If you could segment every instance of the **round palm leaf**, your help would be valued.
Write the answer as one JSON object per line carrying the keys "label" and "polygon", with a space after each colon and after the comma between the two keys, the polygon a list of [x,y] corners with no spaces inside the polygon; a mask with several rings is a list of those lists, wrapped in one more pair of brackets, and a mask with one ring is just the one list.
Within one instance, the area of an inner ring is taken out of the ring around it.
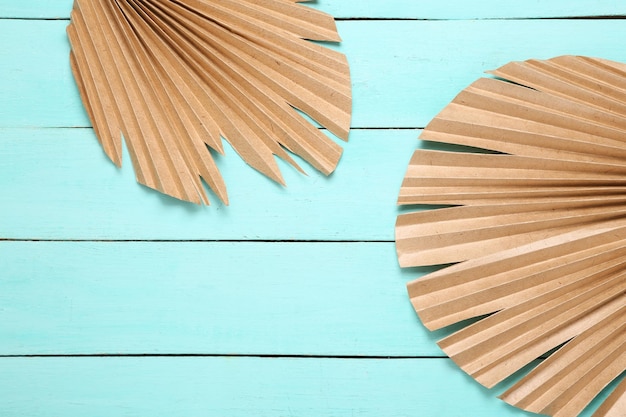
{"label": "round palm leaf", "polygon": [[222,153],[222,136],[248,164],[277,182],[284,183],[274,155],[300,169],[287,151],[294,153],[326,175],[334,170],[341,155],[341,148],[300,113],[304,113],[341,138],[347,139],[350,124],[351,92],[348,63],[344,55],[309,40],[338,42],[339,38],[333,17],[290,0],[76,0],[67,33],[71,44],[71,66],[86,110],[105,153],[116,165],[121,166],[123,135],[140,183],[182,200],[208,204],[203,179],[222,201],[228,202],[225,184],[209,149]]}
{"label": "round palm leaf", "polygon": [[495,78],[482,78],[470,85],[430,122],[421,135],[423,140],[470,147],[459,150],[417,150],[410,163],[399,195],[399,205],[443,205],[447,207],[400,214],[396,226],[397,250],[401,267],[452,264],[407,284],[411,302],[425,326],[432,330],[468,320],[472,323],[438,342],[443,350],[466,372],[486,387],[493,387],[537,360],[541,362],[502,395],[503,400],[524,410],[560,417],[576,417],[604,388],[618,384],[593,416],[626,416],[625,382],[618,383],[626,368],[626,65],[587,57],[564,56],[552,59],[512,62],[492,72]]}

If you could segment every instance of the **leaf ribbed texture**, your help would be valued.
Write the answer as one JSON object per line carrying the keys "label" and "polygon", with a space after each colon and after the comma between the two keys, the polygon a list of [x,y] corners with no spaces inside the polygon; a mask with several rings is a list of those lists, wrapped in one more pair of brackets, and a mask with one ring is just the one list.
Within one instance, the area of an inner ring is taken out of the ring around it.
{"label": "leaf ribbed texture", "polygon": [[[440,341],[441,348],[464,370],[487,388],[495,386],[553,349],[559,348],[501,396],[506,401],[525,410],[560,417],[576,417],[606,386],[624,377],[626,366],[626,65],[587,57],[564,56],[544,61],[511,62],[492,73],[498,78],[481,78],[459,94],[423,131],[422,140],[472,147],[465,151],[417,150],[413,156],[400,191],[399,204],[450,205],[446,208],[400,214],[395,228],[399,263],[406,267],[428,265],[453,264],[407,284],[411,302],[427,328],[437,329],[472,318],[480,319]],[[620,382],[593,417],[626,416],[625,382]]]}
{"label": "leaf ribbed texture", "polygon": [[227,204],[228,199],[225,185],[210,150],[223,153],[223,137],[249,165],[279,183],[284,184],[275,155],[301,170],[288,152],[296,154],[326,175],[334,170],[341,155],[341,147],[297,111],[304,113],[342,139],[347,139],[351,112],[351,90],[348,63],[343,54],[309,40],[339,42],[333,17],[287,0],[76,0],[67,32],[71,45],[71,66],[85,107],[104,151],[116,165],[121,166],[123,136],[140,183],[182,200],[209,204],[202,180]]}

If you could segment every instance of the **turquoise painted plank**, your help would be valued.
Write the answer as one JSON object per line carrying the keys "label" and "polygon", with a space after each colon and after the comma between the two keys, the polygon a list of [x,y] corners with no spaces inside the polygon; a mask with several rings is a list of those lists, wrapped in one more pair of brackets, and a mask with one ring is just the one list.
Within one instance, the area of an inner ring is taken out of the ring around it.
{"label": "turquoise painted plank", "polygon": [[398,212],[395,203],[398,191],[410,157],[417,145],[418,130],[356,130],[352,132],[337,171],[328,178],[308,167],[308,177],[280,162],[288,187],[277,185],[249,167],[227,146],[225,155],[217,160],[228,187],[231,205],[226,207],[213,198],[214,205],[202,207],[178,201],[136,183],[131,163],[126,154],[121,171],[106,158],[91,129],[0,129],[0,238],[25,239],[108,239],[239,240],[243,239],[284,240],[393,240],[393,225]]}
{"label": "turquoise painted plank", "polygon": [[375,0],[354,0],[350,1],[332,0],[316,0],[313,6],[340,18],[360,17],[371,18],[445,19],[491,19],[538,18],[606,16],[621,16],[626,15],[626,7],[623,2],[614,0],[554,0],[550,1],[540,0],[509,1],[495,0],[466,1],[462,0],[422,0],[418,1],[392,0],[383,1]]}
{"label": "turquoise painted plank", "polygon": [[244,242],[235,243],[77,242],[5,242],[0,243],[0,355],[130,353],[268,354],[390,356],[444,356],[434,342],[444,333],[431,333],[422,327],[406,295],[405,282],[420,275],[420,270],[402,270],[397,266],[394,243],[278,243]]}
{"label": "turquoise painted plank", "polygon": [[[318,0],[310,3],[310,6],[327,12],[338,18],[352,18],[356,17],[375,18],[455,19],[510,18],[570,17],[583,16],[605,16],[626,15],[626,8],[620,0],[542,0],[508,1],[486,0],[477,1],[449,0],[410,1],[400,0]],[[0,17],[41,18],[68,18],[72,6],[73,0],[22,0],[18,2],[5,2],[0,5]]]}
{"label": "turquoise painted plank", "polygon": [[304,417],[381,417],[427,416],[432,417],[531,417],[529,413],[518,410],[497,399],[494,393],[482,388],[447,359],[429,360],[417,359],[387,360],[255,358],[159,357],[110,358],[0,358],[0,415],[12,416],[108,417],[112,416],[139,417],[183,416],[258,417],[293,416]]}
{"label": "turquoise painted plank", "polygon": [[[483,71],[495,68],[509,61],[531,58],[546,58],[563,54],[581,54],[626,61],[626,50],[622,47],[626,35],[626,26],[622,20],[514,20],[452,21],[360,21],[339,21],[339,29],[344,41],[338,48],[347,54],[351,67],[354,90],[353,127],[422,127],[463,88],[482,75]],[[0,127],[65,127],[89,125],[70,72],[68,60],[69,47],[65,33],[66,21],[36,21],[0,20],[0,37],[4,44],[0,60]]]}
{"label": "turquoise painted plank", "polygon": [[345,22],[340,28],[345,40],[341,47],[350,59],[354,90],[354,127],[423,127],[464,88],[488,70],[494,69],[510,61],[534,58],[544,59],[565,54],[598,56],[619,61],[626,61],[626,52],[620,39],[626,39],[626,26],[623,21],[585,20],[557,21],[549,20],[495,21],[405,21],[401,22],[385,21]]}
{"label": "turquoise painted plank", "polygon": [[68,21],[36,21],[0,20],[0,114],[0,126],[55,126],[64,125],[71,126],[88,124],[69,65],[69,45],[65,31]]}

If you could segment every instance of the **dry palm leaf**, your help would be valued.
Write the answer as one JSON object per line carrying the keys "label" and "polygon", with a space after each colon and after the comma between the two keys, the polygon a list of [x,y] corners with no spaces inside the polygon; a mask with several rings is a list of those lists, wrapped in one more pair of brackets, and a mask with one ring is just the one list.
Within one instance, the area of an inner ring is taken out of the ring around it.
{"label": "dry palm leaf", "polygon": [[[426,328],[437,329],[472,318],[484,317],[439,342],[443,350],[462,368],[482,384],[491,388],[549,351],[560,348],[503,394],[502,399],[524,410],[561,417],[578,415],[605,387],[623,377],[626,367],[626,65],[584,57],[564,56],[545,61],[512,62],[493,72],[497,79],[481,78],[458,95],[424,130],[421,139],[495,151],[454,152],[418,150],[412,158],[400,192],[399,204],[438,204],[452,207],[402,214],[397,220],[396,237],[399,262],[404,267],[455,263],[408,284],[410,299]],[[626,382],[622,381],[593,416],[626,416]]]}
{"label": "dry palm leaf", "polygon": [[72,49],[71,66],[86,109],[105,152],[116,165],[121,166],[121,133],[125,139],[139,182],[182,200],[209,204],[201,179],[224,201],[228,202],[225,184],[208,148],[223,153],[221,137],[226,138],[235,150],[248,164],[279,183],[284,183],[274,154],[301,170],[286,150],[298,155],[325,174],[333,172],[341,155],[341,148],[295,110],[300,110],[341,138],[347,139],[350,124],[351,96],[348,63],[342,54],[308,40],[339,41],[333,17],[287,0],[75,0],[68,33]]}

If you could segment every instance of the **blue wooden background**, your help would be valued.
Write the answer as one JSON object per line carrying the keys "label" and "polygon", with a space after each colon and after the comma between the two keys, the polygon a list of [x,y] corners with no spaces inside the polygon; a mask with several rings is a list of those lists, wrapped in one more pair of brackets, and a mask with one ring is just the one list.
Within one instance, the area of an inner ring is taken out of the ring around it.
{"label": "blue wooden background", "polygon": [[626,5],[617,0],[487,1],[449,0],[320,0],[309,5],[336,15],[343,43],[338,47],[350,60],[354,90],[353,130],[338,169],[329,179],[310,169],[308,178],[283,165],[288,188],[280,187],[248,168],[230,149],[217,161],[229,187],[231,206],[197,207],[174,200],[136,184],[128,156],[121,171],[107,161],[89,126],[70,73],[65,33],[72,0],[1,0],[0,5],[0,416],[488,416],[509,417],[530,416],[494,398],[505,386],[488,392],[455,367],[434,344],[443,333],[431,334],[420,325],[406,297],[405,282],[429,271],[425,269],[399,270],[393,240],[397,192],[420,130],[449,100],[484,71],[514,60],[576,53],[626,61]]}

